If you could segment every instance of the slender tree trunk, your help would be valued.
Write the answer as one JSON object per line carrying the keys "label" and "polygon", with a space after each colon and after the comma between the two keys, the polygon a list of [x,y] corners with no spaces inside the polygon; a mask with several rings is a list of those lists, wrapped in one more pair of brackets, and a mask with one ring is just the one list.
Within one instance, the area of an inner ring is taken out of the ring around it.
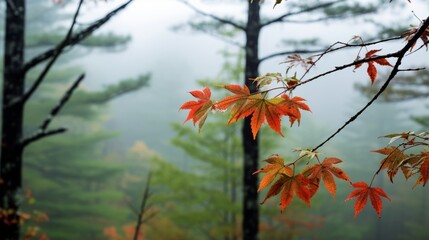
{"label": "slender tree trunk", "polygon": [[23,119],[23,103],[11,104],[23,95],[24,91],[24,82],[25,74],[22,69],[24,61],[24,40],[25,18],[25,0],[13,0],[7,1],[6,8],[4,63],[2,114],[2,136],[0,162],[0,208],[7,213],[0,221],[0,239],[19,239],[19,218],[18,211],[19,205],[17,197],[17,193],[21,187],[22,163],[22,148],[20,143],[23,127],[22,123]]}
{"label": "slender tree trunk", "polygon": [[[259,149],[258,139],[253,139],[251,128],[251,118],[247,117],[244,121],[242,132],[244,156],[243,189],[243,218],[242,227],[244,240],[253,240],[258,239],[259,211],[257,188],[257,177],[251,175],[258,169]],[[259,13],[260,7],[256,0],[252,3],[249,2],[248,15],[248,19],[246,29],[245,62],[245,83],[249,88],[251,92],[257,92],[259,88],[248,78],[254,78],[258,76],[259,59],[258,54],[258,45],[260,29],[260,18]]]}

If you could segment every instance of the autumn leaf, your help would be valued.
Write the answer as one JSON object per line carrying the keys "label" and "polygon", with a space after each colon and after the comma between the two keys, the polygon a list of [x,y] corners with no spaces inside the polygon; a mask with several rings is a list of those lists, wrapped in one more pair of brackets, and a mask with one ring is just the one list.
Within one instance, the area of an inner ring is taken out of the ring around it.
{"label": "autumn leaf", "polygon": [[280,197],[281,213],[285,210],[291,202],[294,196],[295,195],[301,199],[310,207],[310,200],[312,196],[309,186],[312,182],[310,180],[301,174],[293,176],[289,176],[285,174],[281,174],[280,178],[272,185],[263,201],[260,204],[264,204],[266,200],[272,197],[277,195],[282,192]]}
{"label": "autumn leaf", "polygon": [[312,112],[311,111],[308,105],[304,103],[305,99],[301,98],[302,97],[295,96],[292,98],[285,94],[284,94],[280,97],[284,99],[281,103],[282,107],[281,108],[283,112],[283,114],[288,116],[292,127],[295,121],[298,121],[298,125],[300,124],[301,114],[299,109]]}
{"label": "autumn leaf", "polygon": [[289,96],[285,95],[280,97],[268,98],[260,93],[251,94],[247,86],[245,84],[242,88],[240,85],[230,84],[223,87],[234,94],[224,98],[213,106],[215,109],[224,110],[232,106],[228,123],[230,124],[248,116],[252,115],[251,120],[251,125],[253,137],[255,139],[258,132],[263,123],[267,122],[270,128],[279,133],[279,135],[283,136],[281,129],[281,117],[284,115],[288,116],[292,126],[295,121],[300,122],[301,115],[299,109],[303,110],[310,111],[309,107],[304,103],[304,99],[296,96],[291,99]]}
{"label": "autumn leaf", "polygon": [[[405,37],[405,41],[410,41],[418,31],[418,28],[414,27],[411,27],[411,28],[402,34],[401,37]],[[423,44],[428,50],[429,38],[429,27],[427,27],[424,32],[423,32],[419,38],[423,43]],[[414,42],[410,49],[410,53],[411,52],[416,43],[417,42]]]}
{"label": "autumn leaf", "polygon": [[[383,66],[393,66],[385,59],[387,58],[381,58],[373,60],[367,62],[368,66],[367,71],[367,73],[370,78],[372,85],[376,79],[377,75],[377,70],[374,63],[376,63]],[[379,52],[382,49],[377,49],[379,50],[372,50],[366,53],[365,58],[366,59],[373,57],[376,57],[375,53]],[[357,68],[361,67],[363,63],[359,63],[357,64],[356,64],[354,69],[356,70]]]}
{"label": "autumn leaf", "polygon": [[379,218],[381,217],[382,207],[382,202],[381,197],[383,197],[389,200],[390,202],[390,199],[384,191],[384,190],[380,188],[376,188],[368,186],[365,182],[357,182],[351,185],[357,189],[353,191],[353,192],[349,194],[345,201],[347,201],[353,198],[357,198],[354,207],[354,217],[356,218],[357,216],[366,205],[367,203],[367,199],[369,198],[373,207],[377,213],[377,214]]}
{"label": "autumn leaf", "polygon": [[316,164],[306,167],[302,172],[302,174],[310,179],[314,179],[317,185],[322,179],[325,187],[331,195],[335,198],[336,184],[334,180],[334,176],[338,178],[346,181],[351,182],[351,181],[345,172],[341,169],[332,165],[337,164],[342,162],[342,160],[335,158],[325,158],[321,164]]}
{"label": "autumn leaf", "polygon": [[[403,154],[401,150],[400,150],[396,147],[390,146],[392,147],[388,147],[372,151],[385,155],[388,155],[381,161],[382,167],[381,165],[381,169],[386,169],[387,167],[387,173],[389,177],[391,182],[393,182],[393,179],[397,173],[399,167],[403,166],[404,162],[403,161],[408,157],[404,154]],[[404,175],[406,170],[403,169]]]}
{"label": "autumn leaf", "polygon": [[420,160],[421,162],[421,166],[420,164],[419,171],[420,175],[415,184],[414,187],[419,184],[422,184],[424,187],[428,181],[429,177],[429,152],[424,152],[420,154],[422,156]]}
{"label": "autumn leaf", "polygon": [[293,175],[293,172],[291,168],[284,165],[284,159],[279,156],[278,154],[275,154],[264,160],[265,162],[269,163],[269,164],[260,169],[253,173],[253,175],[255,174],[262,173],[266,173],[262,179],[261,180],[258,190],[258,192],[272,183],[272,182],[279,173],[291,176]]}
{"label": "autumn leaf", "polygon": [[281,73],[268,73],[264,75],[259,77],[250,79],[251,80],[254,82],[256,82],[256,85],[259,87],[263,87],[270,84],[274,81],[278,82],[276,83],[283,81],[283,79]]}
{"label": "autumn leaf", "polygon": [[270,127],[271,128],[282,136],[283,136],[281,129],[281,117],[283,114],[284,110],[281,109],[282,105],[279,104],[284,101],[280,97],[269,99],[267,99],[259,93],[254,95],[246,96],[242,93],[227,97],[218,103],[217,106],[220,110],[234,103],[230,115],[229,124],[234,122],[242,118],[252,115],[251,120],[251,127],[254,140],[260,128],[263,123],[267,122]]}
{"label": "autumn leaf", "polygon": [[190,110],[189,114],[184,122],[188,122],[187,121],[192,119],[194,124],[195,125],[199,120],[199,130],[200,130],[204,123],[208,115],[208,112],[215,109],[214,101],[210,100],[211,94],[211,92],[209,88],[205,87],[202,91],[198,90],[191,91],[190,94],[199,100],[195,101],[189,101],[184,103],[180,108],[180,110],[186,109]]}
{"label": "autumn leaf", "polygon": [[233,93],[234,93],[234,95],[228,96],[223,99],[216,104],[216,107],[221,110],[225,110],[232,105],[233,105],[230,115],[231,116],[228,122],[229,125],[233,122],[237,121],[240,116],[241,111],[243,107],[246,103],[251,94],[250,95],[250,91],[246,85],[241,86],[236,84],[228,84],[230,85],[225,85],[224,88]]}

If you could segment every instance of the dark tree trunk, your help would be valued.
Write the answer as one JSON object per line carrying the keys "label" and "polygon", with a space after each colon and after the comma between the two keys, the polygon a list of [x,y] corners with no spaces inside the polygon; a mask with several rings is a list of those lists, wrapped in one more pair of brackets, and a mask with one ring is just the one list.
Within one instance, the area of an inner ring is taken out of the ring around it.
{"label": "dark tree trunk", "polygon": [[3,216],[0,222],[0,239],[19,239],[19,217],[17,213],[19,205],[17,197],[17,194],[21,187],[22,148],[20,142],[22,136],[23,104],[19,100],[22,96],[24,92],[24,84],[25,74],[22,69],[24,61],[24,40],[25,18],[25,0],[7,1],[6,8],[4,63],[2,115],[2,140],[0,160],[0,208],[8,212],[7,216]]}
{"label": "dark tree trunk", "polygon": [[[258,238],[259,212],[259,208],[257,188],[257,184],[258,178],[251,174],[258,169],[259,149],[258,139],[253,139],[251,128],[251,118],[247,117],[244,121],[242,132],[243,147],[244,153],[243,192],[243,223],[242,227],[244,240],[254,240]],[[248,14],[248,19],[246,29],[245,60],[245,83],[249,88],[251,93],[259,91],[257,87],[249,78],[254,78],[258,76],[259,59],[258,54],[258,45],[260,29],[260,18],[259,13],[260,7],[256,0],[252,3],[249,3]]]}

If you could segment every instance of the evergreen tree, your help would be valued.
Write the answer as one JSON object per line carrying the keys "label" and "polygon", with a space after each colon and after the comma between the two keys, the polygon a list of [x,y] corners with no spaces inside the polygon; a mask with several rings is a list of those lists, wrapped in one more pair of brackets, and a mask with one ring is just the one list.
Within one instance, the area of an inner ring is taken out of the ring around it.
{"label": "evergreen tree", "polygon": [[[116,84],[111,85],[100,91],[76,90],[73,97],[61,111],[60,117],[56,117],[51,126],[59,128],[65,126],[70,130],[68,134],[58,136],[44,140],[28,147],[24,153],[24,167],[23,189],[31,194],[29,203],[38,203],[34,205],[22,205],[22,212],[33,213],[34,209],[46,213],[51,221],[43,225],[42,231],[53,239],[105,239],[102,235],[102,229],[116,221],[129,218],[130,214],[128,207],[124,207],[123,199],[127,196],[117,183],[126,168],[106,157],[105,141],[112,138],[115,134],[104,131],[102,125],[106,117],[106,104],[112,99],[139,89],[148,85],[149,75],[143,75],[133,79],[123,80]],[[70,82],[81,69],[63,65],[91,47],[101,47],[106,50],[123,46],[129,42],[130,38],[126,36],[119,36],[109,33],[93,36],[82,42],[83,49],[61,58],[57,68],[46,75],[45,82],[31,98],[25,109],[23,132],[25,136],[30,136],[49,116],[51,110],[57,104],[63,92],[67,89]],[[56,46],[64,37],[66,29],[62,28],[61,24],[72,17],[65,9],[54,6],[48,1],[27,1],[28,13],[27,11],[26,57],[30,58]],[[32,85],[44,67],[37,67],[28,72],[25,83]],[[21,229],[23,237],[35,229],[31,225]],[[66,3],[76,3],[71,0]]]}

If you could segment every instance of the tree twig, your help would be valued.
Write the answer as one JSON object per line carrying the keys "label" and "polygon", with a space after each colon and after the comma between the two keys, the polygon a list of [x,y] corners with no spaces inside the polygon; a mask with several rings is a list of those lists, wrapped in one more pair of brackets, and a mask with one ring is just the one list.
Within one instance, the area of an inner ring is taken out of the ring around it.
{"label": "tree twig", "polygon": [[[149,191],[151,175],[151,171],[150,173],[149,171],[146,183],[145,190],[143,195],[142,200],[140,207],[140,209],[137,220],[134,235],[133,240],[138,240],[138,237],[140,232],[141,226],[147,219],[143,219],[143,217],[147,209],[146,207],[148,199],[149,199]],[[150,219],[151,218],[154,216],[150,215]]]}
{"label": "tree twig", "polygon": [[207,13],[197,8],[193,5],[188,2],[189,1],[183,0],[177,0],[180,2],[184,4],[193,10],[197,13],[203,16],[205,16],[213,19],[214,20],[218,21],[218,22],[230,25],[238,29],[245,31],[245,27],[237,23],[227,19],[225,19],[215,15]]}
{"label": "tree twig", "polygon": [[334,137],[340,132],[348,125],[355,120],[383,93],[388,86],[392,79],[396,76],[399,71],[399,67],[403,58],[408,50],[411,48],[424,32],[429,25],[429,15],[415,34],[401,50],[394,54],[397,60],[389,76],[385,82],[379,90],[369,102],[360,110],[347,121],[331,135],[324,141],[311,150],[315,151],[321,147],[330,140]]}
{"label": "tree twig", "polygon": [[110,12],[102,18],[94,22],[84,29],[79,31],[71,36],[62,44],[60,44],[55,47],[44,52],[28,61],[24,66],[24,71],[26,72],[38,64],[46,60],[55,55],[57,51],[62,51],[65,47],[74,45],[80,42],[86,38],[103,25],[119,12],[127,7],[133,0],[130,0],[115,9]]}
{"label": "tree twig", "polygon": [[278,17],[267,21],[261,24],[261,27],[266,27],[264,26],[270,25],[274,23],[282,22],[285,18],[305,13],[314,11],[319,9],[328,7],[338,3],[346,1],[347,0],[338,0],[336,1],[329,2],[321,4],[320,4],[306,8],[303,9],[298,11],[293,12],[289,12],[282,15]]}
{"label": "tree twig", "polygon": [[64,49],[66,45],[66,43],[71,36],[79,14],[82,5],[84,0],[80,0],[76,11],[73,18],[72,23],[70,26],[67,34],[63,40],[60,44],[57,50],[53,55],[51,59],[41,72],[38,77],[33,84],[29,89],[23,96],[19,101],[23,103],[25,103],[34,93],[38,88],[45,78],[47,74],[53,65],[61,54]]}
{"label": "tree twig", "polygon": [[54,118],[66,104],[82,80],[84,79],[85,75],[81,74],[64,94],[57,105],[53,108],[48,116],[39,127],[33,135],[29,137],[24,139],[21,141],[21,145],[24,147],[31,143],[40,139],[46,137],[65,132],[66,130],[65,128],[61,128],[47,131],[47,128]]}

